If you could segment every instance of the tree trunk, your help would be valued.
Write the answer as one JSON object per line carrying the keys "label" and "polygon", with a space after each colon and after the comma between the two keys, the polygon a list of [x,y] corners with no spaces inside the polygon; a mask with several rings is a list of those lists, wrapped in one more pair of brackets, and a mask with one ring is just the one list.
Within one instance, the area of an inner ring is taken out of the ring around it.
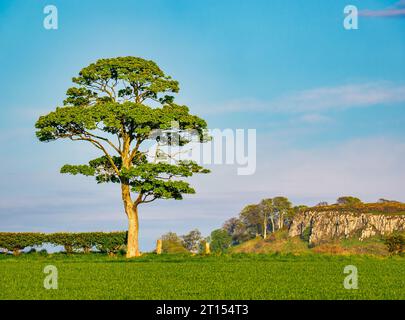
{"label": "tree trunk", "polygon": [[140,256],[138,238],[139,226],[137,208],[138,207],[134,206],[132,214],[129,218],[128,221],[128,233],[127,252],[126,257],[129,258],[136,257]]}
{"label": "tree trunk", "polygon": [[282,229],[284,226],[284,213],[280,213],[279,225],[279,229]]}
{"label": "tree trunk", "polygon": [[66,253],[69,254],[73,253],[73,245],[69,244],[65,244],[64,247]]}
{"label": "tree trunk", "polygon": [[128,258],[140,256],[138,239],[139,229],[139,224],[138,222],[137,209],[133,217],[129,218],[128,234],[127,255]]}
{"label": "tree trunk", "polygon": [[278,217],[277,223],[279,231],[282,227],[282,221],[283,217],[281,212],[279,212]]}
{"label": "tree trunk", "polygon": [[266,239],[267,237],[267,217],[265,214],[263,224],[263,239]]}
{"label": "tree trunk", "polygon": [[138,216],[137,204],[132,201],[130,193],[130,186],[124,183],[121,185],[122,193],[122,197],[124,204],[124,208],[128,218],[128,233],[127,248],[127,252],[126,257],[129,258],[136,257],[140,256],[138,238],[139,225]]}

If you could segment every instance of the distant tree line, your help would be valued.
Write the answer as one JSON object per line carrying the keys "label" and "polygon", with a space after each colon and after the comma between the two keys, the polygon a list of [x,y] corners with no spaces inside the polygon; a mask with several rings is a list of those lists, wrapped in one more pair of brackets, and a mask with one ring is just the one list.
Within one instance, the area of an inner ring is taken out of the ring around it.
{"label": "distant tree line", "polygon": [[315,207],[309,207],[305,205],[295,205],[286,197],[278,196],[273,198],[266,198],[255,204],[249,204],[242,209],[237,217],[233,217],[224,222],[221,228],[212,231],[208,237],[204,238],[198,229],[193,230],[185,235],[179,236],[175,233],[170,232],[162,236],[163,244],[163,252],[188,252],[199,253],[203,252],[205,241],[210,243],[212,252],[224,252],[232,246],[237,245],[257,237],[267,239],[270,234],[278,230],[288,229],[294,217],[299,213],[308,210],[350,210],[356,212],[366,211],[384,213],[401,212],[405,212],[405,204],[395,200],[379,199],[377,203],[363,203],[359,198],[351,196],[340,196],[333,205],[325,201],[321,201]]}

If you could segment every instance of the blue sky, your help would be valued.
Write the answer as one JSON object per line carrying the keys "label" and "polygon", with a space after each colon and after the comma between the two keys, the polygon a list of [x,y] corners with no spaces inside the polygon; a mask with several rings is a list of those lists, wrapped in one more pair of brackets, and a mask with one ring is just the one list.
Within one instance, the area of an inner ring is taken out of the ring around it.
{"label": "blue sky", "polygon": [[[197,227],[206,234],[231,216],[236,216],[243,205],[283,193],[297,203],[314,204],[321,200],[332,201],[342,194],[354,194],[369,202],[384,197],[405,201],[404,181],[405,127],[405,7],[404,1],[287,1],[202,1],[198,0],[112,1],[4,1],[0,3],[0,50],[1,76],[0,131],[2,174],[0,201],[0,229],[6,231],[51,231],[118,230],[127,227],[116,186],[98,186],[90,179],[59,175],[59,169],[62,164],[84,162],[97,153],[84,146],[64,141],[48,144],[37,142],[33,125],[38,117],[61,104],[72,77],[83,67],[99,58],[132,55],[154,60],[182,86],[177,101],[190,106],[191,110],[206,118],[211,128],[256,128],[258,136],[257,170],[255,176],[237,177],[235,167],[215,166],[211,175],[192,179],[198,193],[184,201],[162,201],[143,207],[141,213],[141,246],[149,250],[159,235],[170,230],[182,233]],[[59,30],[44,30],[43,25],[43,7],[51,3],[59,9]],[[356,5],[360,12],[358,30],[344,30],[343,25],[343,8],[348,4]]]}

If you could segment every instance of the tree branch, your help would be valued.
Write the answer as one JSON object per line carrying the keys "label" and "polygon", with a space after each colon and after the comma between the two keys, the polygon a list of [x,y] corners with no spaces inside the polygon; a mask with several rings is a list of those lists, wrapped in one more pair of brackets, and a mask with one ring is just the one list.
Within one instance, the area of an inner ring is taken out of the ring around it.
{"label": "tree branch", "polygon": [[111,156],[110,155],[101,143],[95,140],[84,136],[80,136],[80,138],[75,138],[72,136],[71,135],[70,139],[76,141],[80,141],[78,140],[84,141],[88,141],[91,143],[96,147],[103,151],[103,152],[109,161],[116,174],[119,176],[120,175],[120,171],[115,164]]}
{"label": "tree branch", "polygon": [[140,203],[148,203],[152,202],[158,198],[156,197],[154,197],[148,200],[145,199],[148,199],[146,198],[152,194],[148,193],[146,194],[145,194],[143,198],[142,198]]}
{"label": "tree branch", "polygon": [[85,131],[84,134],[92,137],[98,139],[102,140],[106,142],[120,155],[121,155],[121,150],[117,147],[108,139],[104,137],[99,136],[92,134],[89,132]]}
{"label": "tree branch", "polygon": [[132,163],[132,161],[135,157],[143,140],[141,138],[137,138],[137,142],[135,146],[130,155],[130,160]]}

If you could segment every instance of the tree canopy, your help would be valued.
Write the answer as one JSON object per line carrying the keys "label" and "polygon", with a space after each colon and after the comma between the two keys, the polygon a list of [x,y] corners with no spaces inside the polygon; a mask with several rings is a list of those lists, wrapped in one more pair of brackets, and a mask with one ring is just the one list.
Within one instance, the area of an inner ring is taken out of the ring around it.
{"label": "tree canopy", "polygon": [[362,201],[358,198],[351,196],[342,196],[337,199],[337,204],[339,205],[350,206],[362,204]]}

